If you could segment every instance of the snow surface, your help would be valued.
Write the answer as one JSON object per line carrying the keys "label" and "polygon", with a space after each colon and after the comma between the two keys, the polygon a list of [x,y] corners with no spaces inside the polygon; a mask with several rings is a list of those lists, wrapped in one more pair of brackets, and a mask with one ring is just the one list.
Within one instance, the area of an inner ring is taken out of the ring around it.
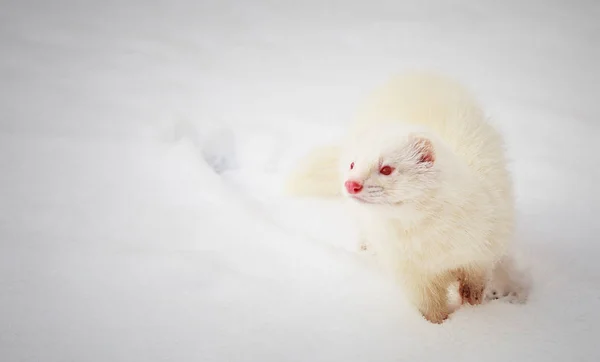
{"label": "snow surface", "polygon": [[[593,1],[394,0],[372,1],[194,1],[156,0],[64,1],[3,1],[0,8],[0,361],[482,361],[598,361],[600,328],[599,197],[594,187],[599,179],[600,4]],[[405,303],[401,289],[376,273],[354,251],[354,233],[335,202],[284,199],[279,193],[280,178],[302,152],[335,136],[353,112],[356,100],[391,74],[415,67],[436,69],[458,77],[475,91],[506,136],[518,193],[519,222],[518,249],[531,273],[533,287],[527,304],[518,305],[497,301],[478,307],[463,307],[441,326],[427,323]]]}

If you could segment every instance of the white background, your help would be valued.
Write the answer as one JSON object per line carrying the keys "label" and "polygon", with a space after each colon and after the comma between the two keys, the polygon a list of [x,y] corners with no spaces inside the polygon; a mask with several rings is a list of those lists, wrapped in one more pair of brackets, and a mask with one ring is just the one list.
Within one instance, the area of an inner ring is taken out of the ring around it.
{"label": "white background", "polygon": [[[66,1],[2,1],[0,16],[0,361],[310,361],[597,361],[600,314],[599,171],[600,5],[593,1],[404,1],[228,1],[156,0]],[[281,177],[300,153],[335,136],[351,116],[358,99],[392,74],[416,67],[438,70],[458,78],[474,90],[506,138],[518,196],[518,250],[531,273],[533,288],[527,305],[498,302],[461,309],[442,325],[428,324],[404,302],[402,291],[367,267],[352,252],[354,233],[335,203],[288,200],[277,193]]]}

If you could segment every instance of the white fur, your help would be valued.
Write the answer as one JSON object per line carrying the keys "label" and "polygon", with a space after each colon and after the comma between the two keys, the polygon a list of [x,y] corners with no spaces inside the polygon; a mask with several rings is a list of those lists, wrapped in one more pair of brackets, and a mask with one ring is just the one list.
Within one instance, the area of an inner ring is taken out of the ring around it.
{"label": "white fur", "polygon": [[[417,73],[394,78],[373,93],[359,109],[355,121],[344,138],[341,149],[331,148],[322,158],[312,155],[309,163],[318,169],[335,169],[340,173],[326,182],[324,177],[318,184],[323,185],[320,193],[312,191],[303,194],[335,195],[334,186],[345,196],[360,228],[364,243],[375,250],[382,263],[405,283],[409,296],[429,320],[441,322],[447,313],[443,306],[431,306],[436,295],[430,291],[453,281],[449,275],[456,270],[465,270],[466,280],[488,278],[496,265],[504,256],[512,236],[514,219],[512,183],[506,167],[501,136],[486,120],[476,101],[461,85],[450,79],[431,74]],[[359,194],[350,196],[343,185],[346,180],[355,180],[365,187]],[[311,175],[303,169],[294,179],[297,195]],[[396,169],[388,176],[379,173],[380,166],[390,165]],[[423,153],[430,152],[434,162],[418,162]]]}
{"label": "white fur", "polygon": [[329,197],[334,196],[338,197],[341,195],[339,185],[339,173],[337,167],[339,160],[340,146],[322,146],[312,150],[301,159],[292,170],[286,179],[284,189],[287,194],[298,196],[308,196]]}

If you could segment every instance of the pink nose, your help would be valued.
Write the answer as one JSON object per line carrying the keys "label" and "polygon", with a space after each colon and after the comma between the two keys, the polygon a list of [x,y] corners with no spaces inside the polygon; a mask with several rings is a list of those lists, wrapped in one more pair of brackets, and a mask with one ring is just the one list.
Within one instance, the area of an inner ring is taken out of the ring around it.
{"label": "pink nose", "polygon": [[348,193],[352,194],[356,194],[360,192],[363,188],[363,185],[355,181],[347,180],[344,185]]}

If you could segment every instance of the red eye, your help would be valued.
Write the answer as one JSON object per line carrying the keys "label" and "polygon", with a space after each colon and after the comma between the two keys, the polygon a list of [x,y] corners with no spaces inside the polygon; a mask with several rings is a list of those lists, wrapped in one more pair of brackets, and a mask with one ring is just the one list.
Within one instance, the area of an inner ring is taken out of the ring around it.
{"label": "red eye", "polygon": [[384,166],[380,169],[380,173],[384,175],[390,175],[393,171],[394,169],[392,167],[388,166]]}
{"label": "red eye", "polygon": [[354,163],[353,161],[350,165],[350,166],[351,171],[354,167]]}

